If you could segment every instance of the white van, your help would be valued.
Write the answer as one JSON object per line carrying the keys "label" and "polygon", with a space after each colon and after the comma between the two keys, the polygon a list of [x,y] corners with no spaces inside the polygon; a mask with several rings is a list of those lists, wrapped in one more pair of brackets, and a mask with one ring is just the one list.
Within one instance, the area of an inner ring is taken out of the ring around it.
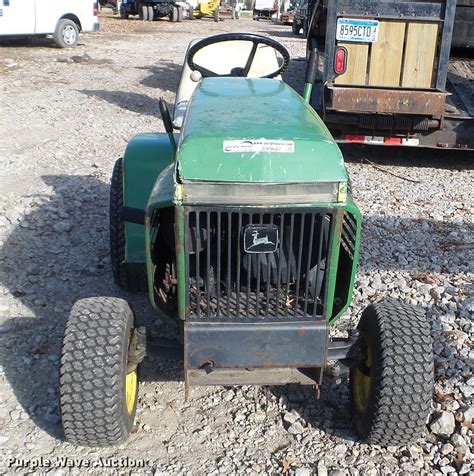
{"label": "white van", "polygon": [[0,0],[0,37],[10,36],[14,37],[21,36],[41,36],[52,35],[55,42],[58,46],[64,48],[77,46],[80,32],[97,31],[99,27],[98,16],[98,2],[94,0]]}

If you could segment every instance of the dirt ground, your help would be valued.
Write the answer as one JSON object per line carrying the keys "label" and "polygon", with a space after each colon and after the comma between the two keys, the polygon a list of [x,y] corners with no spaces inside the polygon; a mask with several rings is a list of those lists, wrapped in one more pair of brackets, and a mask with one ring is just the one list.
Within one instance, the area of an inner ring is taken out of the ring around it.
{"label": "dirt ground", "polygon": [[[74,300],[99,294],[128,298],[140,322],[149,324],[154,320],[145,296],[126,295],[113,285],[108,251],[108,192],[112,166],[135,133],[163,130],[157,100],[161,96],[173,105],[185,49],[191,39],[224,31],[247,31],[268,35],[282,42],[294,58],[284,79],[301,92],[305,49],[304,39],[292,36],[290,27],[242,18],[237,21],[186,21],[182,23],[125,21],[104,13],[99,34],[84,34],[75,50],[58,50],[47,40],[1,44],[0,49],[0,420],[1,473],[38,471],[50,474],[179,474],[282,473],[306,475],[468,474],[471,470],[472,435],[473,355],[472,241],[473,231],[473,156],[462,152],[344,148],[354,192],[365,218],[361,260],[353,306],[337,327],[341,332],[357,320],[366,303],[388,296],[425,307],[430,319],[436,355],[436,397],[425,437],[409,447],[374,448],[358,442],[350,423],[347,379],[333,370],[323,386],[320,401],[308,389],[295,386],[263,388],[192,388],[190,401],[185,402],[181,363],[148,359],[143,366],[136,430],[129,440],[118,447],[102,449],[77,448],[63,441],[57,398],[58,361],[64,325]],[[443,433],[435,423],[444,417],[452,423]],[[158,324],[154,332],[168,332]]]}

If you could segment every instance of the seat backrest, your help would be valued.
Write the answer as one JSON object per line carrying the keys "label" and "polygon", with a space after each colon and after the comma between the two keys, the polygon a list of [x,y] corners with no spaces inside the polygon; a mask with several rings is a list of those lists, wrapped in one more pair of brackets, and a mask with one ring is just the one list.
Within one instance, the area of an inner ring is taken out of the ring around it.
{"label": "seat backrest", "polygon": [[[229,74],[233,68],[239,67],[243,68],[247,61],[252,47],[252,43],[248,41],[229,41],[214,44],[204,48],[196,53],[194,60],[195,63],[211,71],[221,74]],[[174,119],[175,127],[180,127],[179,118],[182,122],[182,117],[177,117],[182,115],[186,106],[185,102],[189,101],[198,83],[191,79],[191,75],[192,71],[186,61],[182,70],[181,77],[176,97]],[[271,47],[260,44],[249,72],[248,77],[260,77],[277,70],[279,66],[276,51]],[[195,39],[190,42],[188,49],[198,41],[200,39]]]}

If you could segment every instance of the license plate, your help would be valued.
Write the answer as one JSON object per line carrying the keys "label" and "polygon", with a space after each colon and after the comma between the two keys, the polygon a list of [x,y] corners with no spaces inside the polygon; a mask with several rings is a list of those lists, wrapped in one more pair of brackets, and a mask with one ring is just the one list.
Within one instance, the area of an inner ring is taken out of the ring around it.
{"label": "license plate", "polygon": [[340,41],[355,42],[376,42],[378,37],[379,21],[373,20],[339,18],[337,22],[337,26],[336,39]]}

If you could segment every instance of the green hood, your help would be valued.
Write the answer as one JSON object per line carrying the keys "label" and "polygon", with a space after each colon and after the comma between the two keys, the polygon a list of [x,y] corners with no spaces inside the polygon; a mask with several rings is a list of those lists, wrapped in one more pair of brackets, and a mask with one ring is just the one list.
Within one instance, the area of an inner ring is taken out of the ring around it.
{"label": "green hood", "polygon": [[310,106],[291,88],[282,81],[271,79],[227,78],[208,78],[201,81],[190,102],[181,133],[177,155],[179,178],[184,181],[250,182],[284,183],[329,181],[340,182],[347,181],[347,175],[341,152],[322,121]]}

